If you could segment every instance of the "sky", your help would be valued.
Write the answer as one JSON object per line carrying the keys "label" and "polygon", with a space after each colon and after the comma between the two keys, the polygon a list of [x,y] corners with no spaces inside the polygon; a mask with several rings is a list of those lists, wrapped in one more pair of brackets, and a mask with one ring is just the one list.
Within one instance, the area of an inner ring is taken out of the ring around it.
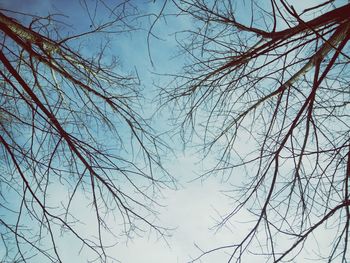
{"label": "sky", "polygon": [[[203,248],[208,249],[215,245],[220,245],[232,241],[232,232],[222,231],[216,233],[215,229],[210,229],[216,222],[219,212],[224,213],[230,206],[230,201],[218,191],[227,190],[221,183],[219,178],[210,178],[205,182],[192,180],[197,177],[201,167],[199,157],[189,152],[183,152],[179,146],[178,153],[167,164],[169,171],[178,181],[178,190],[168,189],[162,192],[163,196],[161,203],[164,207],[159,209],[159,223],[173,229],[170,236],[164,240],[152,234],[147,233],[143,236],[130,239],[121,239],[119,244],[110,251],[111,255],[122,262],[132,263],[141,262],[147,263],[180,262],[186,262],[198,255],[200,251],[195,247],[195,243]],[[151,38],[150,51],[147,46],[147,33],[144,29],[128,34],[118,35],[116,39],[112,39],[111,49],[119,58],[125,72],[137,70],[141,83],[145,90],[155,90],[154,82],[159,83],[166,83],[169,79],[158,79],[154,72],[161,73],[173,72],[181,67],[181,62],[177,61],[176,43],[172,34],[179,30],[191,26],[191,21],[184,19],[169,21],[174,18],[167,18],[167,21],[162,20],[154,30],[161,39]],[[49,13],[63,13],[65,21],[73,25],[72,31],[81,31],[90,29],[86,26],[89,22],[86,16],[82,17],[81,7],[78,1],[44,1],[36,0],[22,1],[18,0],[12,1],[2,0],[0,6],[6,9],[39,15],[45,15]],[[80,247],[71,236],[67,236],[61,240],[61,250],[63,262],[85,262],[90,254],[85,251],[79,252]],[[86,231],[95,224],[88,206],[84,207],[79,204],[75,204],[84,222]],[[154,4],[144,1],[139,1],[144,3],[143,7],[149,12],[158,13],[161,7],[158,3]],[[51,198],[62,198],[66,189],[57,188],[55,193],[51,192]],[[84,197],[82,193],[79,200],[84,204]],[[149,51],[154,62],[152,66],[149,56]],[[149,23],[148,19],[143,19]]]}
{"label": "sky", "polygon": [[[205,250],[239,241],[252,225],[249,221],[253,219],[249,213],[243,210],[239,216],[226,227],[219,230],[214,227],[220,217],[232,208],[233,201],[222,193],[231,189],[230,185],[222,182],[222,178],[212,177],[205,180],[193,180],[205,168],[214,162],[214,157],[207,159],[206,167],[200,162],[200,156],[193,150],[182,151],[181,147],[177,148],[176,156],[170,158],[166,164],[170,172],[178,181],[178,190],[168,189],[162,192],[164,197],[160,202],[165,206],[159,209],[159,222],[174,229],[171,236],[165,241],[152,234],[122,241],[111,250],[111,254],[122,262],[129,263],[141,262],[146,263],[170,263],[187,262],[199,255],[200,251],[196,245]],[[182,58],[177,56],[177,45],[174,39],[174,33],[181,30],[191,28],[192,20],[176,17],[161,19],[153,31],[161,38],[150,38],[150,50],[147,45],[147,31],[139,30],[122,35],[112,40],[111,49],[120,59],[124,71],[137,71],[145,91],[155,92],[155,84],[165,84],[171,80],[166,78],[160,78],[153,73],[163,73],[176,72],[182,67]],[[1,6],[6,9],[37,14],[44,14],[48,12],[65,13],[65,19],[73,24],[76,30],[87,30],[88,19],[81,16],[79,1],[52,1],[28,0],[24,1],[16,0],[0,0]],[[86,262],[85,255],[78,253],[79,247],[72,243],[71,239],[62,239],[62,248],[63,258],[70,262]],[[157,13],[161,8],[161,0],[154,3],[150,1],[140,1],[140,6],[147,11]],[[214,253],[204,258],[202,262],[226,262],[227,255]],[[89,208],[79,208],[77,203],[77,209],[81,209],[80,214],[84,219],[86,230],[95,222],[89,218]],[[249,149],[249,137],[244,137],[240,142],[242,148]],[[301,10],[306,7],[301,5],[307,1],[294,1],[297,9]],[[53,198],[60,198],[62,189],[57,189],[57,193],[52,193]],[[243,174],[237,176],[237,182],[242,179]],[[254,257],[246,263],[257,262]],[[318,233],[325,236],[323,240],[327,240],[327,233]],[[152,20],[144,19],[146,26]],[[146,111],[152,112],[151,105]],[[317,1],[311,1],[307,4],[313,4]],[[154,62],[152,66],[149,54]],[[159,128],[165,128],[161,124]],[[163,117],[168,113],[163,113]]]}

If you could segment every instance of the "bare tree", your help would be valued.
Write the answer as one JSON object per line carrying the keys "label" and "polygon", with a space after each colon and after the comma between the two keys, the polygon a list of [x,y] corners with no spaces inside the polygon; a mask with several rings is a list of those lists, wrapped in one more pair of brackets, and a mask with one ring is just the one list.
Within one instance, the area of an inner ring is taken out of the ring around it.
{"label": "bare tree", "polygon": [[[167,186],[171,179],[162,167],[159,156],[165,145],[155,134],[139,113],[139,101],[141,97],[137,77],[118,74],[116,60],[111,58],[108,43],[103,41],[100,49],[91,55],[91,41],[98,41],[104,34],[131,30],[128,18],[134,11],[128,0],[111,9],[101,1],[100,5],[107,9],[104,14],[110,18],[109,22],[101,23],[91,15],[90,31],[73,35],[68,34],[68,26],[59,20],[61,16],[49,16],[43,17],[1,10],[0,17],[1,44],[0,57],[1,64],[0,129],[1,172],[0,179],[0,226],[2,262],[62,262],[61,235],[73,238],[79,243],[83,254],[94,252],[92,258],[99,262],[108,262],[108,248],[120,239],[120,233],[130,236],[152,229],[162,236],[167,230],[155,224],[157,202],[153,198],[160,188]],[[94,218],[84,218],[84,207],[89,204]],[[95,222],[87,229],[82,227],[84,223]],[[108,240],[108,235],[114,237],[113,241]]]}
{"label": "bare tree", "polygon": [[[178,118],[182,124],[183,137],[197,135],[203,139],[202,149],[207,156],[211,152],[218,153],[218,160],[215,166],[202,176],[208,176],[218,172],[231,175],[232,183],[241,178],[238,174],[244,172],[244,183],[234,188],[235,207],[222,217],[218,226],[226,225],[242,210],[248,210],[257,219],[241,241],[204,251],[194,261],[205,258],[206,254],[221,251],[227,254],[227,262],[244,262],[251,257],[257,257],[254,262],[300,261],[306,254],[312,259],[330,262],[349,262],[349,248],[350,201],[349,196],[350,166],[349,108],[350,102],[350,44],[350,4],[339,5],[338,1],[327,1],[300,11],[283,0],[260,1],[190,0],[172,1],[180,10],[180,15],[193,17],[193,29],[176,35],[189,61],[181,75],[177,76],[177,87],[165,90],[163,99],[175,102],[177,111],[182,110]],[[323,230],[327,236],[327,245],[320,246],[317,252],[318,243],[326,242],[320,235]],[[253,148],[249,152],[241,146],[246,139]],[[317,251],[307,251],[310,244]]]}

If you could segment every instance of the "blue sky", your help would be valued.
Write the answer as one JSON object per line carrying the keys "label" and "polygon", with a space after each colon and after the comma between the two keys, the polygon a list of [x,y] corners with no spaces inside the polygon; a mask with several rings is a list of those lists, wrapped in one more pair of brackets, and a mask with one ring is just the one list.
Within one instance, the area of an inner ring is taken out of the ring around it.
{"label": "blue sky", "polygon": [[[167,189],[163,193],[164,197],[160,200],[164,207],[159,209],[159,222],[163,225],[173,228],[172,235],[167,241],[159,240],[156,235],[147,233],[143,236],[125,240],[120,239],[120,243],[112,249],[111,253],[122,262],[131,263],[141,262],[146,263],[168,263],[186,262],[200,253],[194,244],[198,245],[205,250],[239,241],[251,225],[246,222],[252,219],[248,212],[243,210],[238,220],[229,222],[228,226],[219,230],[211,228],[219,217],[229,211],[232,205],[232,201],[219,191],[231,190],[231,186],[226,183],[221,183],[221,178],[209,178],[203,182],[199,180],[192,182],[203,169],[200,160],[201,156],[191,149],[184,151],[179,146],[179,141],[175,138],[171,144],[176,145],[176,158],[169,154],[166,165],[171,173],[178,181],[178,190]],[[159,77],[151,72],[170,73],[179,71],[185,58],[176,56],[178,51],[174,36],[175,32],[193,27],[192,20],[179,17],[169,17],[165,20],[161,19],[153,30],[161,39],[151,38],[150,52],[155,65],[151,66],[147,45],[147,29],[153,21],[153,17],[136,20],[145,28],[117,36],[110,35],[111,45],[111,53],[119,57],[122,66],[121,71],[138,73],[148,104],[144,110],[147,115],[154,110],[154,106],[151,102],[152,96],[157,90],[154,84],[163,85],[170,82],[171,78]],[[7,1],[1,0],[2,7],[22,12],[26,12],[35,14],[62,13],[66,15],[65,20],[73,25],[72,31],[81,31],[88,30],[86,13],[82,12],[78,1],[42,1],[38,0],[22,1]],[[86,262],[85,253],[78,254],[79,248],[69,236],[60,240],[64,257],[69,262]],[[77,208],[84,222],[86,231],[95,223],[89,215],[91,209],[76,202]],[[153,12],[157,13],[161,8],[161,1],[139,1],[141,9],[148,13]],[[227,258],[225,254],[218,255],[214,253],[205,258],[202,262],[223,262]],[[240,141],[241,149],[250,149],[249,136],[242,136]],[[167,129],[166,118],[168,112],[162,112],[163,123],[155,123],[161,129]],[[57,192],[52,193],[52,198],[59,198],[65,190],[57,187]],[[214,157],[207,159],[205,168],[209,168],[214,161]],[[241,180],[244,173],[235,173],[235,183]],[[306,7],[301,5],[301,1],[294,1],[297,9],[301,10]],[[84,204],[84,196],[82,192],[79,200]],[[325,236],[323,240],[327,240],[327,232],[318,233]],[[313,5],[316,1],[309,1],[308,4]],[[310,245],[310,251],[317,248]],[[255,258],[249,262],[256,262]]]}
{"label": "blue sky", "polygon": [[[170,154],[166,165],[171,173],[178,181],[178,190],[165,190],[160,203],[165,207],[159,208],[159,224],[173,229],[172,236],[164,240],[153,234],[149,234],[131,239],[120,238],[120,243],[109,252],[123,262],[147,262],[151,263],[170,262],[185,262],[198,253],[198,249],[194,246],[195,241],[199,245],[208,248],[215,244],[220,245],[227,241],[231,241],[231,235],[223,232],[215,234],[209,227],[215,224],[216,213],[225,211],[226,198],[218,193],[223,187],[216,178],[209,179],[205,184],[200,181],[188,182],[196,178],[201,166],[195,167],[195,163],[200,162],[199,157],[189,152],[184,153],[179,143],[173,143],[178,146],[177,158]],[[160,20],[153,32],[161,39],[151,38],[151,55],[154,62],[152,67],[149,57],[147,42],[147,30],[154,17],[142,18],[135,22],[138,27],[140,22],[144,28],[126,34],[110,35],[111,54],[118,56],[121,63],[120,71],[138,73],[148,104],[144,109],[146,115],[155,109],[151,103],[152,95],[156,90],[154,83],[161,85],[170,81],[170,79],[157,77],[153,72],[162,73],[171,73],[179,70],[182,64],[181,58],[175,58],[178,52],[177,47],[173,34],[177,31],[191,26],[191,21],[174,17]],[[66,17],[58,17],[71,26],[72,34],[89,30],[87,14],[82,11],[78,1],[8,1],[2,1],[1,6],[6,9],[43,16],[48,14],[63,13]],[[80,245],[68,232],[62,239],[58,239],[64,262],[85,262],[89,255],[86,249],[79,254]],[[73,206],[73,210],[79,211],[79,216],[85,224],[80,227],[84,232],[95,231],[95,221],[91,215],[92,211],[84,199],[84,193],[80,193]],[[50,192],[50,199],[55,201],[66,195],[64,187],[57,185],[54,192]],[[144,11],[157,13],[160,9],[159,1],[155,4],[144,1]],[[156,125],[166,129],[166,125],[162,123]],[[160,113],[166,121],[166,113]]]}

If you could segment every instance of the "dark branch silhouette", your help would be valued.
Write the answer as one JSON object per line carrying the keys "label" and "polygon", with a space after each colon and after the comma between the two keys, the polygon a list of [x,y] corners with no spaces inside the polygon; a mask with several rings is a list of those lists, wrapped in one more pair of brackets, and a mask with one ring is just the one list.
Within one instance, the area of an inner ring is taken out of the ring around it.
{"label": "dark branch silhouette", "polygon": [[[184,138],[197,135],[203,140],[202,148],[205,154],[216,153],[218,157],[217,164],[202,177],[220,173],[231,176],[228,183],[244,178],[245,184],[236,188],[232,197],[236,204],[234,208],[221,218],[218,228],[224,226],[242,210],[250,211],[257,219],[242,241],[202,252],[194,261],[205,258],[206,254],[221,251],[227,254],[227,262],[244,262],[250,257],[256,257],[256,262],[304,261],[301,257],[307,246],[320,240],[316,233],[326,230],[335,235],[329,235],[328,248],[319,252],[310,252],[311,257],[330,262],[349,262],[348,244],[350,215],[349,184],[349,150],[350,146],[349,125],[350,86],[349,71],[350,5],[336,6],[333,0],[306,9],[299,13],[285,1],[272,1],[259,5],[258,1],[234,1],[174,0],[174,4],[180,9],[180,14],[193,17],[193,29],[177,34],[177,39],[189,61],[183,72],[176,77],[177,87],[164,90],[163,100],[176,103],[176,113],[180,108],[182,113],[178,116]],[[253,150],[249,152],[242,148],[242,141],[248,141]]]}
{"label": "dark branch silhouette", "polygon": [[[61,37],[63,25],[51,17],[25,16],[32,18],[30,24],[12,18],[11,13],[20,18],[22,14],[2,10],[0,14],[1,47],[0,54],[1,67],[0,78],[1,83],[0,100],[0,148],[2,171],[0,178],[0,213],[6,215],[0,219],[0,232],[2,245],[6,250],[4,262],[22,262],[40,260],[61,262],[61,236],[67,232],[76,239],[84,255],[89,248],[94,254],[92,260],[103,262],[109,261],[109,242],[104,241],[111,235],[116,243],[122,234],[128,237],[151,230],[163,237],[168,230],[156,224],[156,197],[160,188],[169,186],[172,180],[162,166],[159,155],[166,147],[139,113],[139,100],[141,95],[135,77],[117,74],[115,60],[106,59],[105,47],[88,57],[81,52],[78,43],[81,38],[94,34],[113,33],[113,27],[118,23],[130,31],[125,9],[128,1],[122,5],[109,9],[114,20],[102,25],[95,24],[93,18],[91,31],[72,36]],[[93,218],[82,218],[82,213],[89,204]],[[90,231],[83,231],[83,223],[95,222]],[[63,189],[57,198],[57,189]],[[84,196],[84,203],[80,203],[81,196]],[[119,15],[117,7],[122,9]]]}

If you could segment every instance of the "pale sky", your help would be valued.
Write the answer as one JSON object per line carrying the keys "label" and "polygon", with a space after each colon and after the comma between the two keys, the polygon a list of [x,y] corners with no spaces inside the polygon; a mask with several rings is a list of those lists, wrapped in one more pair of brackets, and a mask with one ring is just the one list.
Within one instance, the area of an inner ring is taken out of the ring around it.
{"label": "pale sky", "polygon": [[[179,182],[178,190],[167,190],[163,192],[164,198],[159,201],[166,207],[160,208],[159,222],[163,225],[174,229],[171,236],[166,241],[157,239],[155,235],[145,233],[144,236],[122,241],[109,251],[122,263],[170,263],[187,262],[199,255],[200,251],[195,244],[204,250],[238,242],[251,227],[251,223],[244,223],[253,219],[247,211],[243,212],[226,226],[218,231],[214,227],[220,215],[224,215],[232,209],[233,201],[219,191],[231,190],[231,186],[227,183],[222,183],[221,178],[210,178],[203,181],[192,181],[203,170],[200,161],[200,155],[195,156],[192,150],[183,153],[179,147],[176,159],[171,157],[166,164],[170,172]],[[166,73],[178,70],[181,66],[181,58],[174,58],[176,54],[176,44],[173,33],[177,31],[191,27],[191,21],[173,17],[165,21],[161,19],[154,31],[163,39],[151,38],[151,55],[155,63],[153,68],[149,60],[146,40],[147,32],[139,31],[125,35],[113,40],[112,49],[121,60],[124,70],[131,71],[136,68],[145,89],[153,89],[153,81],[166,84],[169,79],[159,79],[151,72]],[[44,13],[56,6],[57,10],[64,12],[76,27],[84,27],[77,11],[79,7],[76,1],[52,1],[28,0],[24,1],[16,0],[1,0],[1,7],[23,12]],[[74,243],[73,239],[63,238],[61,243],[64,262],[86,262],[85,255],[77,253],[79,246]],[[94,221],[89,214],[89,207],[85,204],[77,208],[85,223],[84,229],[89,232],[89,227],[94,225]],[[219,254],[214,253],[203,258],[202,263],[227,262],[227,255],[220,252]],[[147,4],[155,11],[160,10],[160,0],[155,4],[150,3],[143,5],[147,10]],[[249,149],[249,137],[245,137],[240,140],[243,149]],[[293,1],[297,9],[301,10],[305,8],[302,4],[308,1]],[[245,174],[234,174],[233,182],[239,182]],[[59,198],[62,194],[63,189],[57,189],[57,193],[52,193],[52,198]],[[205,168],[209,168],[214,159],[208,158]],[[327,242],[327,232],[319,232]],[[244,263],[257,262],[254,257]],[[309,1],[308,4],[313,5],[316,1]],[[309,246],[310,251],[317,248]],[[81,194],[81,200],[85,199]],[[52,2],[56,2],[53,6]]]}

